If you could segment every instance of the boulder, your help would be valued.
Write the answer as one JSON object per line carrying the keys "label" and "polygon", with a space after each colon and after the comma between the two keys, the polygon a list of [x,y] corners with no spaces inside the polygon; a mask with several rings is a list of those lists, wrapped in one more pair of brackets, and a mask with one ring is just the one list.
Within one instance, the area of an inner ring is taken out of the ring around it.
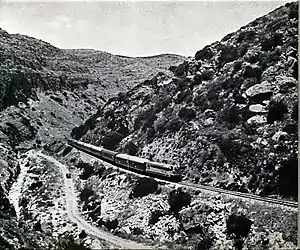
{"label": "boulder", "polygon": [[256,113],[267,113],[268,111],[266,110],[264,105],[258,104],[254,104],[249,106],[249,111]]}
{"label": "boulder", "polygon": [[246,95],[249,97],[253,97],[261,94],[265,94],[272,93],[274,90],[274,86],[270,83],[266,81],[263,82],[259,84],[255,84],[255,85],[251,87],[246,90]]}
{"label": "boulder", "polygon": [[204,121],[204,126],[212,126],[214,123],[214,118],[209,118]]}
{"label": "boulder", "polygon": [[288,134],[287,133],[282,131],[280,131],[276,132],[272,137],[272,140],[277,141],[282,140],[282,138],[285,138]]}
{"label": "boulder", "polygon": [[254,116],[248,119],[247,122],[249,124],[262,124],[267,122],[267,118],[265,116],[259,115],[255,115],[257,116]]}

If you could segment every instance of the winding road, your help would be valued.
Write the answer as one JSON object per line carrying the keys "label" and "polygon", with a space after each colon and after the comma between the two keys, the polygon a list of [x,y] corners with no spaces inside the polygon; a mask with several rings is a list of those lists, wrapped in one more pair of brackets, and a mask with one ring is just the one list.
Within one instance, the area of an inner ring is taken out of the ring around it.
{"label": "winding road", "polygon": [[44,154],[38,151],[36,155],[41,157],[56,165],[60,170],[63,176],[66,198],[66,208],[69,219],[83,229],[84,229],[87,234],[108,242],[119,248],[130,249],[155,249],[152,247],[148,246],[125,239],[119,237],[111,234],[93,226],[82,217],[78,211],[77,196],[72,178],[66,178],[66,174],[70,172],[67,167],[58,161],[50,156]]}

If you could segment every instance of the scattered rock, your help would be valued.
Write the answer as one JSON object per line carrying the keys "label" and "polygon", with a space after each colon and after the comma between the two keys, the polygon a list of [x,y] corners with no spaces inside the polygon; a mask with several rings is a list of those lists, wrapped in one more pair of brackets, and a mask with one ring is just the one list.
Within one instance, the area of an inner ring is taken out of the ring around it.
{"label": "scattered rock", "polygon": [[272,137],[272,140],[277,141],[283,140],[288,134],[287,133],[282,131],[280,131],[276,132]]}
{"label": "scattered rock", "polygon": [[256,95],[272,93],[274,90],[274,86],[270,83],[266,81],[263,82],[255,85],[251,87],[246,90],[246,95],[250,97],[255,97]]}
{"label": "scattered rock", "polygon": [[267,111],[265,106],[260,104],[254,104],[249,106],[249,111],[256,113],[265,113],[269,112]]}
{"label": "scattered rock", "polygon": [[267,123],[267,118],[265,116],[259,115],[255,115],[257,116],[254,116],[248,119],[247,122],[249,124],[262,124]]}

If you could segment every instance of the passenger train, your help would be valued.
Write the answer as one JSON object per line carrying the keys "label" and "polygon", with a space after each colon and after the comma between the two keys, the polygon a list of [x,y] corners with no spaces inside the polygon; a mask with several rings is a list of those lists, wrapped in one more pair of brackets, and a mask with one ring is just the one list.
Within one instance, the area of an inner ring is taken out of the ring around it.
{"label": "passenger train", "polygon": [[150,160],[138,157],[125,154],[118,153],[107,149],[82,142],[71,139],[68,139],[68,144],[77,149],[101,159],[103,159],[109,162],[117,165],[123,168],[145,174],[174,181],[181,181],[181,176],[176,169],[176,167],[172,165],[155,162],[150,161]]}

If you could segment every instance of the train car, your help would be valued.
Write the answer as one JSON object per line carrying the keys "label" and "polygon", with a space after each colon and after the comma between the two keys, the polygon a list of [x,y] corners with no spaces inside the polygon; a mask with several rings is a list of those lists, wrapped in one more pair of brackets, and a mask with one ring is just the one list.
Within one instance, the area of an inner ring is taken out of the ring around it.
{"label": "train car", "polygon": [[116,152],[106,149],[102,148],[101,153],[101,157],[112,162],[115,162],[115,157],[117,154]]}
{"label": "train car", "polygon": [[68,139],[68,144],[84,152],[92,155],[96,157],[101,157],[101,153],[103,149],[102,147],[99,147],[82,142],[71,139]]}
{"label": "train car", "polygon": [[132,156],[124,154],[117,154],[115,157],[115,163],[123,166],[129,169],[133,169],[142,172],[144,172],[146,168],[146,163],[150,161],[149,160],[134,156]]}
{"label": "train car", "polygon": [[175,166],[169,164],[165,164],[156,162],[148,161],[146,164],[146,172],[152,174],[174,180],[174,181],[178,181],[181,179],[181,175],[175,170]]}
{"label": "train car", "polygon": [[116,152],[89,144],[71,139],[68,139],[68,144],[82,151],[94,156],[119,165],[125,168],[130,170],[134,170],[161,178],[170,179],[174,181],[178,181],[181,179],[181,175],[176,171],[176,167],[172,165],[155,162],[145,159],[138,157],[125,154],[119,154]]}

